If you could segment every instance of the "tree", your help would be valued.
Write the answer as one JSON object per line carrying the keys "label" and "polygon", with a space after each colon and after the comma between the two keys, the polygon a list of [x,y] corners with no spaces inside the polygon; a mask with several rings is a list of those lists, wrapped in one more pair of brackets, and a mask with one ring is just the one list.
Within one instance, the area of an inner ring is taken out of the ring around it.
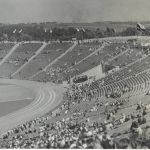
{"label": "tree", "polygon": [[97,28],[95,32],[96,32],[96,37],[99,38],[103,38],[104,36],[104,32],[98,28]]}
{"label": "tree", "polygon": [[32,37],[30,35],[26,34],[21,34],[21,38],[20,36],[21,41],[32,41]]}
{"label": "tree", "polygon": [[128,27],[128,28],[120,33],[122,36],[133,36],[138,35],[138,33],[137,29],[132,27]]}
{"label": "tree", "polygon": [[75,35],[77,31],[75,28],[71,27],[69,27],[67,31],[68,31],[68,36],[75,36]]}
{"label": "tree", "polygon": [[107,27],[105,33],[106,36],[114,36],[115,34],[115,30],[112,28]]}

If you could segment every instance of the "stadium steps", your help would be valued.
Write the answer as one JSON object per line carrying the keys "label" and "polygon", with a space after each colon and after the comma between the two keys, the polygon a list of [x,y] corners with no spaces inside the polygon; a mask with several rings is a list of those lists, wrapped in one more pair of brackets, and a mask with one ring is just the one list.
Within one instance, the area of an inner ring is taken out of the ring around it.
{"label": "stadium steps", "polygon": [[29,63],[22,71],[22,75],[27,79],[43,68],[55,59],[64,53],[65,53],[65,51],[73,45],[73,43],[67,42],[61,43],[51,42],[47,44],[47,45],[40,54]]}
{"label": "stadium steps", "polygon": [[38,48],[41,46],[41,43],[39,43],[21,42],[20,44],[10,56],[7,61],[6,61],[1,65],[1,69],[0,74],[1,76],[10,77],[11,75],[11,73],[15,72],[18,68],[22,66],[30,57],[32,57],[37,49]]}
{"label": "stadium steps", "polygon": [[6,53],[8,54],[0,61],[0,66],[5,62],[8,60],[12,53],[16,51],[16,50],[20,45],[22,43],[18,43],[14,45],[9,52],[10,53]]}
{"label": "stadium steps", "polygon": [[64,53],[51,62],[51,63],[44,67],[44,69],[42,69],[42,70],[37,72],[37,73],[33,75],[28,79],[32,79],[39,75],[40,73],[45,72],[46,72],[47,69],[55,63],[69,52],[72,51],[77,44],[76,42],[72,45],[74,46],[72,46]]}
{"label": "stadium steps", "polygon": [[29,60],[25,63],[12,74],[12,78],[13,77],[18,73],[27,65],[36,57],[38,56],[36,55],[39,55],[47,45],[47,43],[43,43],[43,45],[37,50],[33,56],[32,55],[30,59],[29,57]]}
{"label": "stadium steps", "polygon": [[[96,49],[96,50],[85,57],[77,62],[76,63],[73,67],[76,67],[77,66],[89,58],[93,55],[94,55],[99,52],[103,50],[103,49],[106,45],[106,43],[104,43],[104,45],[103,43],[101,47]],[[72,68],[72,66],[66,69],[61,73],[63,73],[68,70]],[[73,75],[72,74],[72,76],[73,76]]]}

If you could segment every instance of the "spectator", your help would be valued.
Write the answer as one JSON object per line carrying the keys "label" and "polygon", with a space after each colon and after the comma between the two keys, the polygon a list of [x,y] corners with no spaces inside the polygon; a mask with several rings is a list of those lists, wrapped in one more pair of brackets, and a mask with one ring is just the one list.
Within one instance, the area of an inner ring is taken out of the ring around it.
{"label": "spectator", "polygon": [[127,138],[123,138],[121,139],[116,141],[115,144],[116,142],[115,147],[117,149],[127,149],[131,148],[130,145],[130,140]]}

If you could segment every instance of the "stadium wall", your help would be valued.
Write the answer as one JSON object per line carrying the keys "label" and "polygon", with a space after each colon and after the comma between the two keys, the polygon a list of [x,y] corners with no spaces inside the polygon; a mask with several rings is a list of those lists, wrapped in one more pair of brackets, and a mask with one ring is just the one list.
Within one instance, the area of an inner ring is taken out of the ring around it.
{"label": "stadium wall", "polygon": [[97,80],[105,76],[105,72],[104,74],[102,70],[102,65],[101,64],[97,66],[81,74],[86,75],[89,77],[94,76],[95,76],[96,81]]}

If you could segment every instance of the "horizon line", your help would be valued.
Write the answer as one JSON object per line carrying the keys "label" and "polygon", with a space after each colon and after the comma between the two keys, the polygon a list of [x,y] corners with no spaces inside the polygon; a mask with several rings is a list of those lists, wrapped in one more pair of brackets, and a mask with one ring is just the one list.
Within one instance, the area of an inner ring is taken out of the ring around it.
{"label": "horizon line", "polygon": [[0,22],[0,24],[9,25],[24,24],[36,24],[45,23],[49,23],[64,24],[85,24],[100,23],[108,22],[119,23],[125,23],[132,22],[130,23],[144,22],[150,22],[150,21],[147,20],[143,21],[142,20],[140,21],[141,20],[135,21],[109,21],[105,20],[107,21],[100,21],[86,22],[66,22],[52,21],[48,21],[34,22],[25,22],[11,23],[6,23]]}

